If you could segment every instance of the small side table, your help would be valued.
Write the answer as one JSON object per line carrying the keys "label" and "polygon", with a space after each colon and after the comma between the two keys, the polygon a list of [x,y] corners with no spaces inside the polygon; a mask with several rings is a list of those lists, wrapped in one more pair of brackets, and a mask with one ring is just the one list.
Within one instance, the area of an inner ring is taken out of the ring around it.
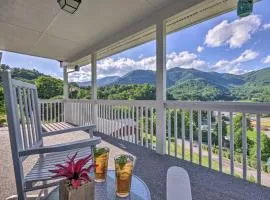
{"label": "small side table", "polygon": [[[131,192],[128,198],[120,198],[116,196],[115,189],[115,171],[109,170],[107,176],[107,181],[102,183],[96,183],[95,188],[95,200],[146,200],[151,200],[151,197],[150,192],[146,184],[139,178],[135,175],[132,176],[132,179]],[[56,189],[52,191],[46,199],[47,200],[59,200],[59,188],[57,187]]]}

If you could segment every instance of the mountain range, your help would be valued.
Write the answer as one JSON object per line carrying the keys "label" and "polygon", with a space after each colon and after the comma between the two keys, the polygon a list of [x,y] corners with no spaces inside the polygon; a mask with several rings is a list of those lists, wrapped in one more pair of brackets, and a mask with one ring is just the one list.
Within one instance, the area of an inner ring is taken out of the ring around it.
{"label": "mountain range", "polygon": [[[167,70],[167,88],[173,87],[177,85],[186,83],[190,81],[198,81],[206,83],[217,87],[221,87],[228,88],[232,86],[239,86],[247,83],[268,84],[270,83],[270,68],[266,68],[259,70],[240,75],[235,75],[226,73],[208,72],[204,72],[199,70],[193,69],[187,69],[177,67]],[[135,70],[128,73],[121,77],[119,76],[108,76],[97,80],[97,84],[99,87],[111,85],[116,85],[139,84],[146,84],[155,85],[156,79],[156,72],[149,70]],[[82,82],[78,83],[81,87],[86,86],[84,87],[90,86],[91,82]]]}
{"label": "mountain range", "polygon": [[[167,85],[168,91],[175,99],[190,100],[238,100],[247,99],[251,100],[253,99],[261,101],[265,101],[265,97],[267,97],[267,102],[270,97],[270,73],[270,68],[266,68],[239,75],[235,75],[226,73],[206,72],[194,69],[186,69],[177,67],[167,70]],[[110,76],[96,80],[99,87],[104,86],[120,85],[139,84],[146,84],[155,85],[156,79],[156,72],[149,70],[134,70],[121,77],[115,76]],[[83,83],[79,83],[80,86],[89,86],[91,82],[85,82]]]}

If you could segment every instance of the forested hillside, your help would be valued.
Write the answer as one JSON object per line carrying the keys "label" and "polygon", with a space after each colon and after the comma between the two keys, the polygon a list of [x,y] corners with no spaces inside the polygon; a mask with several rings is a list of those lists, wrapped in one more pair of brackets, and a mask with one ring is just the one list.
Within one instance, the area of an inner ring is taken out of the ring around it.
{"label": "forested hillside", "polygon": [[[267,68],[241,75],[236,75],[212,72],[204,72],[194,69],[172,68],[167,71],[167,84],[168,92],[174,99],[207,101],[214,100],[235,101],[240,100],[249,101],[270,102],[270,68]],[[110,85],[145,84],[155,85],[155,72],[148,70],[135,70],[119,78],[114,82],[110,83]]]}

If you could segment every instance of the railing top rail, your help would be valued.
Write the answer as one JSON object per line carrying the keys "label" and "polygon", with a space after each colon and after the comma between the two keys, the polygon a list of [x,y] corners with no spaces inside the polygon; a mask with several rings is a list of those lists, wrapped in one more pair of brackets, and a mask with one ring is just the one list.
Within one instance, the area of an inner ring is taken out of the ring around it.
{"label": "railing top rail", "polygon": [[39,99],[39,103],[61,103],[65,101],[62,99]]}
{"label": "railing top rail", "polygon": [[[217,101],[213,102],[207,101],[208,102],[198,101],[181,101],[171,100],[169,101],[165,101],[164,104],[166,108],[179,108],[191,110],[209,110],[214,111],[231,112],[256,113],[270,114],[270,103],[262,103],[240,102],[235,102]],[[156,107],[156,100],[99,100],[93,101],[95,100],[79,99],[70,99],[66,100],[62,99],[56,99],[44,100],[42,99],[38,101],[41,103],[54,103],[61,102],[86,103],[93,103],[109,105],[122,106],[120,105],[129,106],[141,106]]]}
{"label": "railing top rail", "polygon": [[270,103],[260,103],[240,102],[227,102],[223,101],[215,102],[210,102],[190,101],[166,101],[165,106],[168,108],[181,108],[185,109],[202,110],[220,111],[227,112],[234,112],[253,113],[257,113],[270,114]]}
{"label": "railing top rail", "polygon": [[105,104],[114,105],[118,105],[135,106],[143,106],[156,107],[156,101],[154,100],[97,100],[96,102],[99,104]]}

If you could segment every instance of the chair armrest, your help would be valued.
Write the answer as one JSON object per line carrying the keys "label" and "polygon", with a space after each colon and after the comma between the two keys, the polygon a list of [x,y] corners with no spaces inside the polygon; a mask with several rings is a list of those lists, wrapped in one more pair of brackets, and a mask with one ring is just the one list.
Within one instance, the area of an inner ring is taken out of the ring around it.
{"label": "chair armrest", "polygon": [[43,137],[52,136],[64,133],[72,132],[77,131],[81,131],[92,130],[96,128],[96,125],[90,125],[88,126],[81,126],[69,128],[65,129],[59,130],[48,132],[44,132],[42,135]]}
{"label": "chair armrest", "polygon": [[19,151],[19,156],[22,157],[37,154],[43,154],[56,152],[65,151],[69,150],[82,148],[87,147],[91,147],[96,145],[100,143],[101,142],[101,138],[99,137],[94,137],[90,139],[83,140],[67,143],[55,145],[46,146],[42,147],[34,148],[27,150]]}

